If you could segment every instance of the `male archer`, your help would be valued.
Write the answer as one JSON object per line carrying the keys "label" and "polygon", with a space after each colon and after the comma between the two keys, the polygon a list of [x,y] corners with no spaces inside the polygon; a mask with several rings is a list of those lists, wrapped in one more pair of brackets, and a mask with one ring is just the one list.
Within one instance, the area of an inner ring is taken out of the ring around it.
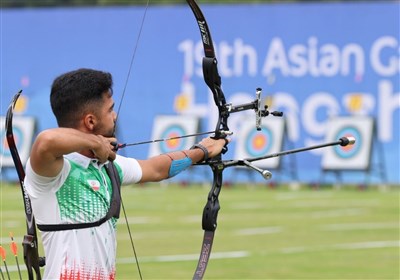
{"label": "male archer", "polygon": [[116,239],[116,223],[119,216],[119,187],[114,185],[159,181],[176,175],[193,164],[219,155],[228,141],[220,139],[205,138],[191,149],[164,154],[144,160],[124,157],[116,154],[114,131],[117,116],[114,110],[114,102],[112,94],[112,77],[110,73],[89,69],[80,69],[62,75],[55,79],[51,88],[50,103],[59,127],[42,131],[35,140],[26,168],[25,186],[30,197],[38,228],[42,231],[42,241],[46,257],[44,279],[115,279]]}

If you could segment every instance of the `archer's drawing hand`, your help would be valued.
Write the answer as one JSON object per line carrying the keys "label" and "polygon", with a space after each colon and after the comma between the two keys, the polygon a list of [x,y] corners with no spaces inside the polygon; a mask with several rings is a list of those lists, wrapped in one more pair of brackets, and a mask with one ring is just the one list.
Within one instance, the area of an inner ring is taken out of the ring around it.
{"label": "archer's drawing hand", "polygon": [[96,148],[95,148],[91,150],[93,153],[95,158],[96,158],[102,163],[106,162],[107,160],[111,161],[115,160],[116,156],[115,145],[114,147],[113,143],[117,142],[117,139],[113,137],[105,137],[101,135],[96,135],[97,139],[97,143]]}

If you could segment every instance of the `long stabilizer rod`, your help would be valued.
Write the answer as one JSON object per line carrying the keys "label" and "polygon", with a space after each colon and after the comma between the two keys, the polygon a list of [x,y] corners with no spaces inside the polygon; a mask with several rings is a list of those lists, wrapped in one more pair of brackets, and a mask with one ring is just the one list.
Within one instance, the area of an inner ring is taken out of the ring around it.
{"label": "long stabilizer rod", "polygon": [[[272,178],[272,174],[270,171],[262,169],[250,163],[252,162],[272,158],[292,154],[306,151],[316,149],[332,146],[338,145],[343,146],[353,145],[356,141],[354,137],[343,137],[336,141],[327,143],[313,146],[284,151],[264,156],[257,157],[238,160],[224,160],[222,168],[237,166],[246,166],[258,172],[262,175],[265,180],[268,180]],[[202,163],[198,163],[195,165],[203,165],[207,162],[203,162]]]}
{"label": "long stabilizer rod", "polygon": [[251,162],[266,159],[282,156],[301,152],[332,146],[341,145],[339,146],[344,146],[353,145],[356,141],[354,137],[343,137],[336,141],[327,143],[313,146],[295,149],[280,152],[264,156],[257,157],[253,158],[249,158],[245,159],[246,161]]}

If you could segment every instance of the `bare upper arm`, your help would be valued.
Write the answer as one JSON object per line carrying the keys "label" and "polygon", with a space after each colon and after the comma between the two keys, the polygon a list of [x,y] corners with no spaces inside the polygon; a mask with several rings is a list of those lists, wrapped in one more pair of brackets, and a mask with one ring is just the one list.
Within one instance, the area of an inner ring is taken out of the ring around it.
{"label": "bare upper arm", "polygon": [[45,133],[43,132],[39,134],[34,143],[31,150],[30,159],[31,166],[34,172],[40,176],[51,177],[58,175],[61,170],[63,166],[64,160],[63,155],[57,155],[54,148],[54,144],[52,142],[52,137],[50,132]]}

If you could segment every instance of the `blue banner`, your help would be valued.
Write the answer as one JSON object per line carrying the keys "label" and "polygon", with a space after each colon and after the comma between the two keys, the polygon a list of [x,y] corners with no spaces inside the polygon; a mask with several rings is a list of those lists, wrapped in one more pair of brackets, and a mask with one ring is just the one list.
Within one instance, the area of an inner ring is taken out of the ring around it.
{"label": "blue banner", "polygon": [[[223,87],[228,103],[240,104],[255,100],[255,88],[262,87],[265,100],[271,109],[283,111],[288,126],[284,147],[301,147],[322,143],[329,128],[326,123],[334,116],[372,116],[376,122],[370,172],[350,172],[343,175],[346,182],[362,183],[367,181],[382,180],[394,184],[400,184],[399,144],[400,106],[399,2],[381,2],[375,3],[330,3],[251,5],[205,5],[201,7],[209,24],[215,45]],[[84,67],[103,70],[113,73],[115,98],[118,106],[125,88],[118,124],[119,142],[149,141],[155,115],[193,115],[201,117],[203,130],[214,130],[217,113],[213,99],[203,80],[201,63],[203,52],[198,28],[189,6],[153,6],[147,11],[140,37],[139,33],[144,11],[142,7],[3,9],[1,23],[1,111],[4,115],[12,95],[21,88],[24,92],[23,101],[16,113],[36,117],[39,130],[57,126],[49,105],[49,91],[53,79],[64,72]],[[322,176],[321,163],[321,149],[288,157],[290,161],[296,161],[299,180],[305,182],[329,180],[329,176]],[[123,154],[143,159],[148,156],[149,145],[122,149]],[[232,114],[229,125],[233,132],[238,131],[243,114],[253,116],[254,112]],[[225,158],[233,158],[235,140],[234,135],[231,147]],[[375,171],[383,167],[386,179]],[[135,49],[131,73],[128,77],[131,60]],[[231,170],[227,170],[225,177],[229,180]]]}

